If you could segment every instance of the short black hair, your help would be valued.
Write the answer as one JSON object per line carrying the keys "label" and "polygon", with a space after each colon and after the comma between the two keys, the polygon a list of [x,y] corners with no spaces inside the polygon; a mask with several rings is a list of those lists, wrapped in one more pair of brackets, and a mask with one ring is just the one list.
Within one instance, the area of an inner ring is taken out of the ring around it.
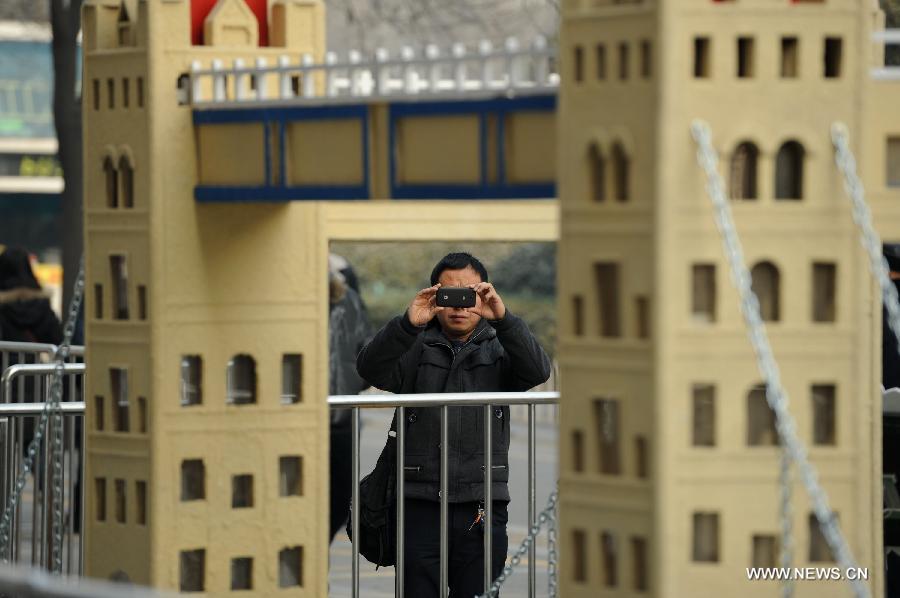
{"label": "short black hair", "polygon": [[446,270],[460,270],[470,266],[480,275],[482,282],[488,282],[488,274],[486,269],[480,261],[469,253],[461,252],[457,252],[448,254],[440,260],[431,273],[431,285],[437,284],[439,277]]}

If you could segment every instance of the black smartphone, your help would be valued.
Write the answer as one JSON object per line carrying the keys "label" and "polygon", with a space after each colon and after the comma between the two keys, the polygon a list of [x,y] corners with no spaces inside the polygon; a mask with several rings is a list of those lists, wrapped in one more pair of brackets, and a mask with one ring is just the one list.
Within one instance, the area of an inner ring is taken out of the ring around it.
{"label": "black smartphone", "polygon": [[476,294],[474,290],[464,287],[442,287],[437,290],[436,299],[436,305],[443,307],[454,307],[463,308],[474,307],[476,304]]}

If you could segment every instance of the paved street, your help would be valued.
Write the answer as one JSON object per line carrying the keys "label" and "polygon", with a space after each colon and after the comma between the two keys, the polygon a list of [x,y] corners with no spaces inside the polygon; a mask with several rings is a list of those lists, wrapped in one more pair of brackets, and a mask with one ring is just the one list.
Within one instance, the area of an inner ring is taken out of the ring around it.
{"label": "paved street", "polygon": [[[509,507],[510,554],[516,549],[525,536],[527,527],[527,426],[514,420],[512,427],[512,443],[510,451],[510,492],[513,499]],[[538,512],[543,508],[556,481],[557,461],[557,432],[552,424],[538,424],[537,429],[537,498]],[[361,475],[370,472],[384,444],[392,413],[390,409],[378,410],[363,410],[363,423],[361,449]],[[330,598],[342,598],[350,596],[351,578],[351,545],[345,533],[339,533],[330,550]],[[375,566],[361,557],[360,562],[360,595],[366,598],[384,598],[394,596],[394,568],[375,570]],[[537,556],[537,596],[547,596],[547,579],[546,575],[547,557],[546,533],[542,533],[538,543]],[[502,595],[513,597],[527,596],[527,561],[523,560],[522,564],[506,584]]]}

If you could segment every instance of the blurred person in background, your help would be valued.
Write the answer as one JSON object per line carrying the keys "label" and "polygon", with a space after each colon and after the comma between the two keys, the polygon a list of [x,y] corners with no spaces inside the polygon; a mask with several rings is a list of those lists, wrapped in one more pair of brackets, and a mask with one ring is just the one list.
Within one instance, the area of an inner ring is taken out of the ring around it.
{"label": "blurred person in background", "polygon": [[[405,313],[389,321],[361,351],[356,364],[360,375],[377,388],[394,393],[437,393],[525,391],[545,382],[551,374],[551,361],[524,321],[509,311],[490,281],[483,263],[468,253],[450,253],[438,262],[431,275],[432,286],[417,292]],[[397,424],[405,426],[405,570],[405,596],[427,598],[445,595],[439,588],[440,566],[440,407],[406,408],[405,422],[397,422],[396,413],[390,429],[395,432]],[[470,597],[483,592],[484,542],[484,460],[483,409],[479,407],[449,407],[448,413],[449,511],[448,516],[449,552],[448,567],[450,598]],[[510,444],[509,407],[496,406],[492,414],[492,553],[491,557],[492,579],[499,575],[506,560],[509,489],[508,453]],[[465,287],[476,291],[475,307],[437,307],[437,293],[441,287]]]}
{"label": "blurred person in background", "polygon": [[0,340],[19,342],[60,344],[63,337],[61,323],[51,307],[49,297],[42,289],[32,269],[29,256],[25,251],[15,248],[8,248],[0,256]]}
{"label": "blurred person in background", "polygon": [[[329,259],[329,395],[347,395],[358,394],[369,386],[356,372],[356,356],[371,334],[371,328],[364,304],[358,292],[348,284],[345,272],[353,273],[354,282],[356,277],[349,263],[341,257],[341,261]],[[351,409],[332,409],[330,413],[330,539],[333,540],[336,533],[347,522],[352,489],[352,464]]]}

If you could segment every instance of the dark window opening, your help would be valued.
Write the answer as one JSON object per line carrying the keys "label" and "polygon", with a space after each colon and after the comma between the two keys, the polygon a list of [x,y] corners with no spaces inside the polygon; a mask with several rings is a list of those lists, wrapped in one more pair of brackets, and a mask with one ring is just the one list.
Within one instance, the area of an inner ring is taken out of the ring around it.
{"label": "dark window opening", "polygon": [[719,517],[718,513],[696,512],[693,515],[692,560],[696,562],[718,562],[719,558]]}
{"label": "dark window opening", "polygon": [[147,402],[146,398],[142,397],[138,397],[137,403],[138,405],[139,432],[143,434],[147,433],[148,429],[147,420],[148,422],[147,406]]}
{"label": "dark window opening", "polygon": [[837,78],[841,76],[842,53],[842,39],[835,37],[828,37],[825,39],[824,52],[824,76],[827,78]]}
{"label": "dark window opening", "polygon": [[303,586],[303,546],[296,546],[282,549],[279,554],[279,587],[283,587]]}
{"label": "dark window opening", "polygon": [[141,525],[147,525],[147,483],[144,481],[136,481],[136,524]]}
{"label": "dark window opening", "polygon": [[621,336],[619,298],[619,272],[618,263],[602,262],[594,265],[598,304],[599,326],[599,334],[604,337],[617,337]]}
{"label": "dark window opening", "polygon": [[642,436],[636,436],[635,441],[636,478],[644,479],[649,477],[649,457],[648,442],[646,438]]}
{"label": "dark window opening", "polygon": [[181,467],[181,501],[205,500],[205,467],[203,461],[199,459],[182,460]]}
{"label": "dark window opening", "polygon": [[239,557],[231,559],[231,590],[252,590],[252,581],[253,559],[249,557]]}
{"label": "dark window opening", "polygon": [[100,81],[97,79],[93,79],[92,83],[92,87],[93,107],[95,111],[100,109],[101,100],[100,95]]}
{"label": "dark window opening", "polygon": [[597,44],[595,48],[596,70],[596,76],[598,80],[605,80],[607,76],[607,65],[606,48],[605,44]]}
{"label": "dark window opening", "polygon": [[94,315],[96,319],[103,319],[103,289],[102,284],[96,283],[94,285]]}
{"label": "dark window opening", "polygon": [[110,77],[107,81],[108,107],[109,109],[113,109],[115,104],[114,100],[115,96],[115,80]]}
{"label": "dark window opening", "polygon": [[834,322],[836,318],[836,265],[832,263],[816,262],[813,266],[813,293],[812,302],[813,322]]}
{"label": "dark window opening", "polygon": [[111,399],[113,426],[116,432],[129,432],[130,428],[129,421],[129,403],[128,372],[126,369],[118,368],[109,368],[110,377]]}
{"label": "dark window opening", "polygon": [[621,474],[620,443],[620,422],[618,401],[611,399],[597,399],[593,401],[597,446],[599,450],[598,459],[599,473],[613,475]]}
{"label": "dark window opening", "polygon": [[121,479],[116,479],[114,484],[115,490],[115,518],[118,523],[126,523],[126,481]]}
{"label": "dark window opening", "polygon": [[641,76],[646,79],[650,78],[652,74],[652,59],[651,42],[648,40],[643,40],[640,45],[640,54]]}
{"label": "dark window opening", "polygon": [[708,78],[710,75],[710,47],[711,43],[709,37],[695,37],[693,41],[694,50],[693,65],[693,74],[695,78]]}
{"label": "dark window opening", "polygon": [[750,78],[754,76],[755,65],[754,54],[754,39],[749,37],[740,37],[737,41],[737,76],[740,78]]}
{"label": "dark window opening", "polygon": [[[809,528],[809,562],[835,562],[834,556],[825,538],[818,520],[814,513],[810,513],[808,520]],[[832,512],[832,520],[838,520],[838,514]]]}
{"label": "dark window opening", "polygon": [[186,406],[202,404],[202,358],[198,355],[183,355],[180,363],[181,379],[181,405]]}
{"label": "dark window opening", "polygon": [[194,550],[180,551],[180,570],[179,577],[180,579],[179,588],[181,592],[203,592],[205,585],[205,549],[198,549]]}
{"label": "dark window opening", "polygon": [[584,462],[584,436],[583,432],[579,430],[573,431],[571,436],[572,444],[572,457],[573,471],[577,473],[581,473],[585,471]]}
{"label": "dark window opening", "polygon": [[614,587],[618,584],[617,575],[617,567],[618,553],[615,538],[611,533],[606,531],[601,533],[600,541],[601,545],[603,570],[604,584],[607,587]]}
{"label": "dark window opening", "polygon": [[611,156],[613,172],[614,194],[617,201],[623,202],[628,200],[629,194],[629,186],[630,170],[629,159],[620,143],[615,143],[612,148],[611,152]]}
{"label": "dark window opening", "polygon": [[715,431],[715,386],[710,384],[695,384],[692,391],[693,405],[692,446],[715,446],[716,442]]}
{"label": "dark window opening", "polygon": [[242,405],[256,403],[257,383],[255,360],[251,356],[244,354],[239,354],[230,360],[227,367],[227,392],[226,401],[230,404]]}
{"label": "dark window opening", "polygon": [[763,321],[777,322],[780,318],[780,274],[777,267],[770,262],[762,262],[755,265],[751,270],[752,283],[751,287],[758,300],[760,315]]}
{"label": "dark window opening", "polygon": [[103,165],[106,187],[107,208],[117,208],[119,203],[118,174],[116,166],[112,158],[107,156],[104,160]]}
{"label": "dark window opening", "polygon": [[797,78],[799,74],[798,62],[799,64],[799,43],[797,37],[783,37],[781,40],[781,68],[780,70],[782,78]]}
{"label": "dark window opening", "polygon": [[249,474],[238,475],[232,476],[232,508],[248,508],[253,507],[253,476]]}
{"label": "dark window opening", "polygon": [[573,336],[584,336],[584,328],[583,297],[580,295],[573,295],[572,300],[573,322],[572,321]]}
{"label": "dark window opening", "polygon": [[103,523],[106,519],[106,478],[95,478],[95,486],[94,499],[96,520]]}
{"label": "dark window opening", "polygon": [[900,136],[891,136],[886,139],[886,186],[891,187],[900,187]]}
{"label": "dark window opening", "polygon": [[573,556],[572,561],[573,568],[572,573],[573,581],[579,583],[583,583],[587,581],[587,556],[586,535],[583,530],[575,529],[572,533]]}
{"label": "dark window opening", "polygon": [[736,147],[731,159],[730,170],[730,198],[748,200],[757,199],[758,194],[757,185],[757,173],[759,152],[755,144],[748,142],[743,142]]}
{"label": "dark window opening", "polygon": [[636,318],[636,326],[637,338],[642,339],[650,339],[650,313],[649,298],[645,296],[639,296],[635,298]]}
{"label": "dark window opening", "polygon": [[128,108],[130,100],[130,82],[128,78],[122,78],[122,86],[123,96],[122,94],[123,106],[124,108]]}
{"label": "dark window opening", "polygon": [[144,92],[143,77],[136,77],[136,85],[137,107],[142,108],[144,104]]}
{"label": "dark window opening", "polygon": [[94,403],[95,401],[95,431],[103,431],[105,427],[104,398],[101,396],[95,396]]}
{"label": "dark window opening", "polygon": [[811,393],[813,405],[813,444],[818,445],[834,446],[836,442],[836,386],[832,384],[816,384],[811,386]]}
{"label": "dark window opening", "polygon": [[766,387],[761,385],[752,389],[747,397],[747,446],[776,446],[779,441],[775,414],[768,404],[766,394]]}
{"label": "dark window opening", "polygon": [[798,200],[803,197],[803,188],[805,151],[802,145],[795,141],[788,141],[781,146],[776,156],[775,189],[775,199],[783,199]]}
{"label": "dark window opening", "polygon": [[692,320],[696,323],[712,323],[716,321],[716,268],[714,264],[692,264],[691,306]]}
{"label": "dark window opening", "polygon": [[282,358],[282,383],[281,402],[283,405],[301,403],[302,399],[302,367],[303,363],[301,354],[284,354]]}
{"label": "dark window opening", "polygon": [[128,295],[128,274],[126,258],[124,255],[111,255],[109,259],[110,263],[112,287],[113,311],[113,317],[117,320],[126,320],[129,318]]}
{"label": "dark window opening", "polygon": [[279,459],[279,478],[280,496],[303,496],[302,456],[281,456]]}
{"label": "dark window opening", "polygon": [[119,178],[122,186],[121,193],[121,203],[124,208],[134,208],[134,179],[133,168],[130,161],[127,157],[123,156],[119,162]]}
{"label": "dark window opening", "polygon": [[631,537],[632,564],[633,568],[632,572],[633,580],[632,587],[638,591],[646,591],[648,587],[647,546],[647,539],[640,537]]}
{"label": "dark window opening", "polygon": [[757,568],[768,567],[776,567],[778,559],[778,541],[776,536],[772,535],[753,535],[752,540],[752,566]]}
{"label": "dark window opening", "polygon": [[138,311],[138,316],[140,320],[145,321],[147,318],[147,302],[146,285],[137,285]]}

